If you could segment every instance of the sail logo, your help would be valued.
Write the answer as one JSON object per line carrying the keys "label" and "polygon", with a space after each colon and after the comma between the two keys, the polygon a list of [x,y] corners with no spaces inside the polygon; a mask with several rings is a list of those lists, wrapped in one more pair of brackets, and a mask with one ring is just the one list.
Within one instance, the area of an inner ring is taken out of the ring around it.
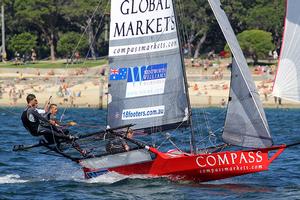
{"label": "sail logo", "polygon": [[157,64],[145,66],[141,66],[128,68],[128,74],[126,90],[126,98],[138,97],[145,96],[163,94],[164,92],[166,76],[167,76],[167,63],[162,63],[164,64]]}
{"label": "sail logo", "polygon": [[171,0],[123,0],[119,1],[111,1],[111,11],[110,36],[110,40],[139,37],[171,33],[176,31],[176,23]]}
{"label": "sail logo", "polygon": [[126,120],[141,119],[149,118],[158,117],[164,116],[165,110],[165,106],[155,106],[153,107],[149,107],[130,109],[126,109],[122,111],[122,120]]}
{"label": "sail logo", "polygon": [[178,42],[177,38],[173,39],[161,41],[157,41],[148,43],[135,44],[129,45],[116,46],[110,45],[109,50],[109,55],[110,57],[117,56],[132,55],[141,54],[158,52],[176,49],[178,49]]}

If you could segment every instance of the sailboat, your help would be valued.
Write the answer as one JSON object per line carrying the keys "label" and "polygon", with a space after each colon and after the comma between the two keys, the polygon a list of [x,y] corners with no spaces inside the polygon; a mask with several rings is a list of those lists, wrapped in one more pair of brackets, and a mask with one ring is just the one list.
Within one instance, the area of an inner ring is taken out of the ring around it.
{"label": "sailboat", "polygon": [[[193,130],[192,113],[181,49],[174,6],[172,0],[144,1],[135,0],[125,1],[119,1],[113,0],[111,4],[110,38],[109,45],[109,63],[110,67],[109,80],[107,130],[79,137],[78,141],[88,138],[101,141],[112,136],[122,138],[136,146],[128,151],[113,154],[109,153],[98,154],[89,152],[83,156],[75,158],[63,152],[44,143],[36,145],[44,146],[57,153],[80,164],[86,178],[92,178],[111,172],[127,175],[146,175],[152,177],[167,177],[173,180],[210,181],[264,171],[288,147],[297,144],[285,145],[274,145],[259,95],[253,81],[244,56],[226,15],[222,8],[219,0],[208,0],[233,55],[230,91],[226,116],[222,138],[225,143],[200,150],[196,146],[195,130]],[[182,128],[189,129],[190,151],[183,151],[178,148],[162,151],[146,142],[140,140],[128,138],[121,132],[130,128],[143,133],[145,138],[152,134]],[[229,146],[241,147],[231,151]],[[17,149],[27,149],[23,147],[16,147]]]}
{"label": "sailboat", "polygon": [[[147,1],[111,1],[111,10],[110,38],[109,57],[110,65],[108,115],[108,125],[113,128],[130,124],[135,124],[132,128],[152,133],[165,131],[180,127],[191,127],[190,152],[174,150],[162,152],[155,148],[148,145],[141,145],[142,149],[102,157],[83,159],[79,161],[87,178],[94,177],[109,171],[127,175],[140,174],[155,176],[165,176],[175,179],[180,179],[200,181],[207,181],[225,178],[267,170],[270,163],[282,153],[286,145],[274,146],[264,111],[245,59],[237,40],[226,15],[222,9],[219,0],[208,0],[232,52],[233,58],[230,93],[227,113],[222,137],[225,144],[248,148],[247,150],[227,151],[219,148],[213,147],[204,151],[197,151],[195,144],[195,136],[192,129],[191,108],[189,100],[187,82],[183,65],[177,26],[173,2],[169,0],[156,1],[152,4],[146,4]],[[276,149],[278,151],[270,157],[269,152]]]}
{"label": "sailboat", "polygon": [[300,80],[299,76],[300,72],[300,63],[299,59],[300,49],[299,50],[300,40],[298,39],[298,35],[300,31],[300,26],[299,28],[300,21],[298,12],[297,8],[300,6],[300,2],[296,0],[286,0],[286,13],[284,30],[282,44],[279,61],[278,67],[274,83],[273,90],[273,96],[296,102],[300,102]]}

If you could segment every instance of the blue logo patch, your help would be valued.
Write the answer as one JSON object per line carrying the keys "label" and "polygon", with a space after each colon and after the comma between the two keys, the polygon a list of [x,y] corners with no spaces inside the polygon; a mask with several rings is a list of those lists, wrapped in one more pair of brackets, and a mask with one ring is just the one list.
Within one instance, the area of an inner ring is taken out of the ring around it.
{"label": "blue logo patch", "polygon": [[88,172],[85,173],[87,178],[94,178],[107,173],[108,171],[108,169],[102,169],[98,171]]}
{"label": "blue logo patch", "polygon": [[162,79],[166,78],[167,68],[167,63],[162,63],[164,64],[159,64],[144,66],[134,67],[128,68],[128,77],[127,82],[136,82],[152,80]]}

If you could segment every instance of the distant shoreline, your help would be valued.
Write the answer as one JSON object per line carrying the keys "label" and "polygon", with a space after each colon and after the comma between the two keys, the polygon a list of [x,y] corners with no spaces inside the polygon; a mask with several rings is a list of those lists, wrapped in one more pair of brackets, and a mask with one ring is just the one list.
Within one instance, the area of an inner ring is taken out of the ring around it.
{"label": "distant shoreline", "polygon": [[[280,106],[278,106],[274,104],[266,104],[268,105],[263,105],[263,108],[267,109],[271,108],[272,109],[278,108],[276,109],[300,109],[300,103],[299,105],[291,104],[284,104]],[[102,108],[99,108],[99,105],[93,105],[87,106],[83,105],[81,106],[79,105],[75,107],[65,106],[60,106],[60,108],[79,109],[91,108],[92,109],[101,109],[106,110],[107,108],[107,106],[103,106]],[[192,109],[197,108],[227,108],[225,107],[227,106],[223,107],[218,104],[210,105],[203,105],[197,104],[199,105],[192,105]],[[23,108],[27,105],[25,104],[18,104],[13,106],[11,105],[0,105],[0,108]],[[1,109],[0,112],[1,114]]]}
{"label": "distant shoreline", "polygon": [[[107,88],[108,78],[108,65],[97,66],[99,67],[63,69],[46,69],[20,68],[0,68],[0,87],[2,87],[2,95],[0,91],[0,107],[25,107],[26,104],[25,99],[27,94],[34,93],[37,97],[39,101],[39,107],[43,107],[44,103],[52,96],[52,102],[57,104],[61,107],[97,108],[101,107],[106,108],[108,87]],[[224,107],[224,102],[226,105],[228,99],[230,82],[230,70],[227,68],[228,64],[228,60],[223,60],[217,65],[213,65],[206,69],[200,66],[196,67],[192,67],[187,63],[186,71],[189,88],[189,95],[192,108],[197,108]],[[274,78],[274,74],[270,75],[263,71],[258,73],[251,68],[254,80],[260,94],[260,97],[265,108],[275,108],[279,107],[286,108],[300,108],[300,104],[290,101],[282,100],[282,105],[277,105],[271,95],[272,81]],[[107,75],[103,76],[104,72]]]}

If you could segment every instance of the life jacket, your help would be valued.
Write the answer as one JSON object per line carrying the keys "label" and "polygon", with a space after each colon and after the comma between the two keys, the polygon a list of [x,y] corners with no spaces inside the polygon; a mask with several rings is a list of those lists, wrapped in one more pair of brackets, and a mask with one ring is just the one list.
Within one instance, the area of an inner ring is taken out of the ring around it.
{"label": "life jacket", "polygon": [[28,118],[27,116],[27,112],[28,108],[26,108],[23,112],[21,118],[23,125],[29,132],[32,136],[38,136],[42,135],[38,133],[39,122],[39,118],[38,120],[33,114],[33,116],[35,120],[35,122],[31,122]]}

